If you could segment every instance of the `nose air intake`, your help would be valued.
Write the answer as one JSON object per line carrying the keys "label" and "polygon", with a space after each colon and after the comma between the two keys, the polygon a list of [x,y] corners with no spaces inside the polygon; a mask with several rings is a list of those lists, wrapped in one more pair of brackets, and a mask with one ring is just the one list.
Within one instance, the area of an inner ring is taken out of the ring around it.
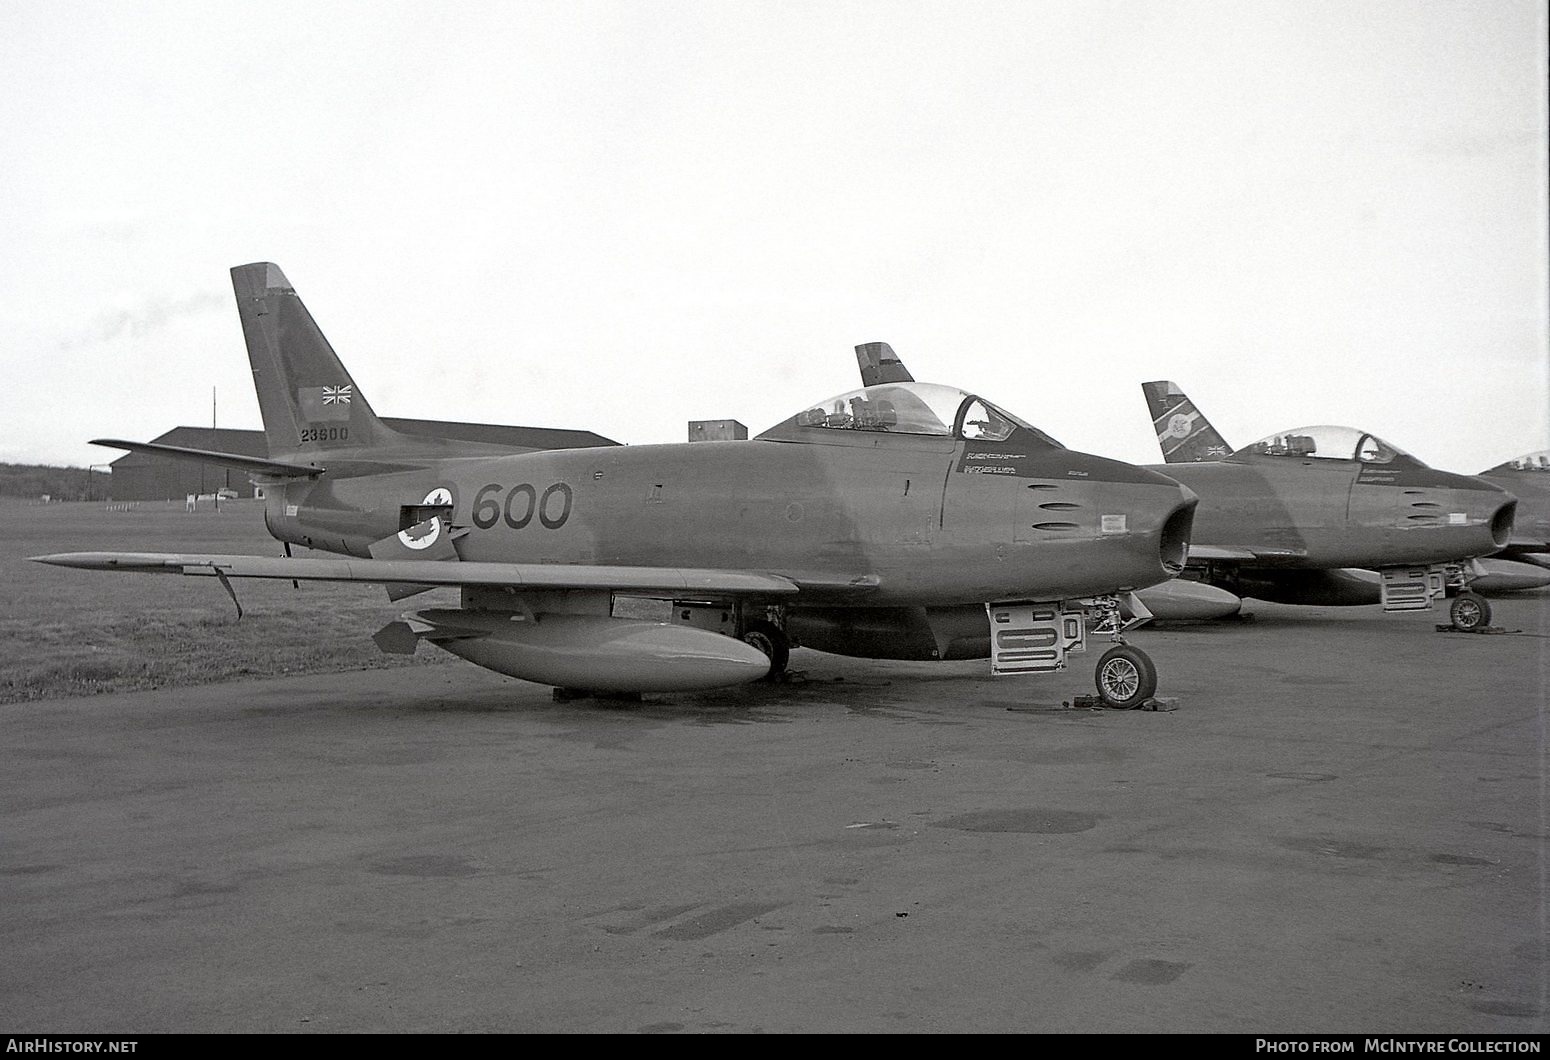
{"label": "nose air intake", "polygon": [[1193,492],[1181,487],[1186,498],[1165,520],[1160,534],[1159,557],[1163,568],[1170,578],[1178,575],[1185,567],[1194,515],[1199,499]]}
{"label": "nose air intake", "polygon": [[1505,548],[1511,540],[1514,523],[1517,500],[1509,500],[1499,507],[1493,516],[1490,525],[1493,541],[1498,548]]}

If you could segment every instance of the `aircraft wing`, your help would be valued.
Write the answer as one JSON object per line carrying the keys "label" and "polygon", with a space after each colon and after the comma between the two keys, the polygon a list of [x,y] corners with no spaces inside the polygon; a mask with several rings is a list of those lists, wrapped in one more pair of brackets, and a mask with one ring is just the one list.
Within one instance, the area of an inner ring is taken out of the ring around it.
{"label": "aircraft wing", "polygon": [[1305,550],[1256,546],[1216,546],[1191,543],[1188,549],[1187,562],[1221,562],[1251,564],[1272,564],[1306,556]]}
{"label": "aircraft wing", "polygon": [[36,562],[84,569],[244,578],[379,583],[412,583],[427,586],[483,586],[535,590],[590,589],[692,596],[700,594],[768,596],[799,593],[799,583],[778,575],[733,570],[528,563],[467,562],[431,560],[387,560],[344,558],[289,558],[243,555],[87,552],[31,557]]}
{"label": "aircraft wing", "polygon": [[247,455],[195,449],[156,443],[143,443],[112,439],[95,439],[91,444],[137,452],[153,453],[167,458],[229,466],[252,473],[278,477],[311,477],[321,475],[325,469],[317,466],[292,463]]}

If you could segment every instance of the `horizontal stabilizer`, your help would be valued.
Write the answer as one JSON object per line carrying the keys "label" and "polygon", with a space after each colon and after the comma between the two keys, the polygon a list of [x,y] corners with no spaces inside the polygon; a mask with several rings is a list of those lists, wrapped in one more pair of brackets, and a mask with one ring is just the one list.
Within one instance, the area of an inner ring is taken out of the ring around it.
{"label": "horizontal stabilizer", "polygon": [[678,597],[708,594],[768,596],[797,594],[798,584],[778,575],[711,569],[524,563],[466,562],[329,558],[287,558],[241,555],[205,555],[146,553],[82,552],[31,557],[36,562],[84,569],[244,578],[378,583],[414,583],[435,586],[482,586],[532,590],[586,589],[624,591]]}
{"label": "horizontal stabilizer", "polygon": [[111,439],[95,439],[90,444],[136,452],[153,453],[172,459],[215,464],[232,467],[255,474],[277,477],[315,477],[325,472],[323,467],[267,459],[248,455],[202,450],[156,443],[142,443]]}

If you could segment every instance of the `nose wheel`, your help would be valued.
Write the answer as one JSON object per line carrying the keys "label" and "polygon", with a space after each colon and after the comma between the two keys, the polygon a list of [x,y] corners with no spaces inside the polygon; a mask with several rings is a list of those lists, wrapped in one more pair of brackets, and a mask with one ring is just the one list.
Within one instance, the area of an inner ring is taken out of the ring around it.
{"label": "nose wheel", "polygon": [[1449,608],[1449,617],[1454,629],[1467,632],[1472,632],[1489,624],[1491,617],[1490,605],[1484,598],[1473,592],[1465,591],[1454,597]]}
{"label": "nose wheel", "polygon": [[1100,659],[1095,670],[1095,684],[1100,697],[1106,706],[1116,709],[1135,709],[1155,694],[1157,687],[1157,671],[1150,657],[1139,649],[1127,644],[1117,644],[1106,652]]}

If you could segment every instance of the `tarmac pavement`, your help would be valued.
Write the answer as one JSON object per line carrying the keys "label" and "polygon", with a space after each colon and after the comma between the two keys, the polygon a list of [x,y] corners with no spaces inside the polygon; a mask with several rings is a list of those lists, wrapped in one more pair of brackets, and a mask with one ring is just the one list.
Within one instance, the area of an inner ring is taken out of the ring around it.
{"label": "tarmac pavement", "polygon": [[1447,615],[1252,605],[1257,622],[1141,631],[1132,640],[1153,655],[1176,712],[1064,709],[1060,703],[1090,692],[1093,651],[1062,676],[990,679],[986,662],[900,665],[794,652],[802,682],[628,702],[553,702],[549,690],[462,664],[293,678],[6,706],[0,755],[0,1028],[9,1033],[437,1031],[705,1032],[1100,1031],[1543,1033],[1547,1028],[1546,693],[1550,686],[1550,592],[1492,601],[1504,636],[1435,633]]}

